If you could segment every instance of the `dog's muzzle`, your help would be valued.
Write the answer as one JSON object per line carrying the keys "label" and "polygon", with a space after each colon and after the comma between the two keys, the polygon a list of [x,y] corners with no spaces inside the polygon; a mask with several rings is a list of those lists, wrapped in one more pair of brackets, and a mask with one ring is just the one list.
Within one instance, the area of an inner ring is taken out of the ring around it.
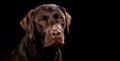
{"label": "dog's muzzle", "polygon": [[44,42],[44,46],[47,47],[54,45],[58,45],[56,46],[60,45],[61,46],[65,44],[64,41],[64,31],[61,25],[59,24],[55,24],[47,28],[46,33],[45,41]]}
{"label": "dog's muzzle", "polygon": [[53,41],[54,39],[55,44],[62,44],[63,46],[64,42],[63,40],[60,39],[62,39],[64,35],[63,36],[63,31],[61,25],[57,24],[55,25],[53,25],[51,31],[50,32],[50,36],[52,39]]}

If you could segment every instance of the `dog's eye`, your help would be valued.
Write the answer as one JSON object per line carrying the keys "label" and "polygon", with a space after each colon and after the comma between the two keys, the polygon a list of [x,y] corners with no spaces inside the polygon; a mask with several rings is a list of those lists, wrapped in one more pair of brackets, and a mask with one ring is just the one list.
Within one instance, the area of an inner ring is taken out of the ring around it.
{"label": "dog's eye", "polygon": [[48,16],[43,16],[42,20],[43,19],[44,20],[48,20]]}
{"label": "dog's eye", "polygon": [[56,19],[58,18],[58,14],[56,13],[52,16]]}

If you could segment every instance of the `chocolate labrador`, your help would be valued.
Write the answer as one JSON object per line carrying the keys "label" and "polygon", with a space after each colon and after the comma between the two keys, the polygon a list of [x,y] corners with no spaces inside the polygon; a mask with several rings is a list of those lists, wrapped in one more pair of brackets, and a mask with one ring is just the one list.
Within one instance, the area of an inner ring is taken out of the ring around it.
{"label": "chocolate labrador", "polygon": [[55,4],[44,4],[39,6],[34,9],[30,10],[28,13],[20,22],[21,27],[26,31],[26,33],[22,40],[15,50],[13,51],[12,56],[12,61],[62,61],[62,56],[60,50],[60,46],[65,44],[64,39],[64,30],[67,29],[68,34],[69,32],[69,26],[71,22],[71,17],[68,13],[64,7],[61,7]]}

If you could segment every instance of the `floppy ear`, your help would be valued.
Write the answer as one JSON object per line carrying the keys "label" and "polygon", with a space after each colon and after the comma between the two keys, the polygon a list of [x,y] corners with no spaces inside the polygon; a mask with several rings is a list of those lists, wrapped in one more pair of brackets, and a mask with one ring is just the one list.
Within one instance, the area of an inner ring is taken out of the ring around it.
{"label": "floppy ear", "polygon": [[63,6],[62,8],[61,6],[61,10],[64,12],[66,21],[67,31],[69,35],[69,27],[71,23],[71,19],[72,19],[70,15]]}
{"label": "floppy ear", "polygon": [[33,10],[30,10],[28,13],[20,22],[21,27],[28,33],[30,38],[34,37],[33,36],[34,29],[33,20],[33,15],[32,17],[33,13]]}

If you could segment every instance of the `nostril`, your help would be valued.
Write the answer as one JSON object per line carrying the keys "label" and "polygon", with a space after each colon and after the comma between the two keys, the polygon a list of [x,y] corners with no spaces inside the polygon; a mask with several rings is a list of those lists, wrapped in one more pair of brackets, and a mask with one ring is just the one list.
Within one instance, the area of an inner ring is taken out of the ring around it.
{"label": "nostril", "polygon": [[54,36],[61,35],[61,33],[59,32],[57,33],[53,33],[50,35]]}
{"label": "nostril", "polygon": [[52,33],[53,36],[55,36],[55,33]]}
{"label": "nostril", "polygon": [[60,35],[62,33],[58,32],[57,35]]}

